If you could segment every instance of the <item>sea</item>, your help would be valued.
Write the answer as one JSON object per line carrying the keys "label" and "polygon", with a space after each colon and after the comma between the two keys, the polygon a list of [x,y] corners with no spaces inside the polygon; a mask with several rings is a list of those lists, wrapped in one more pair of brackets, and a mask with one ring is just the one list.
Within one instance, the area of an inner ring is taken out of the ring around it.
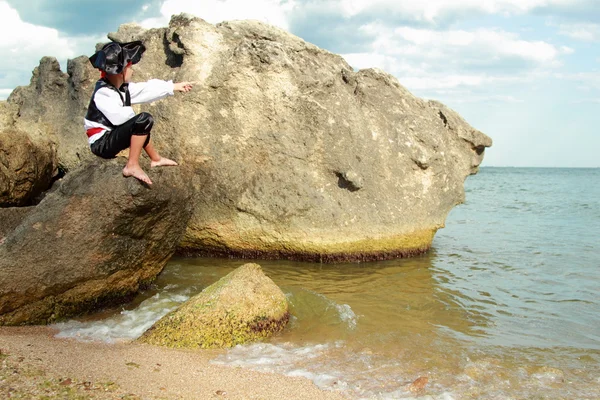
{"label": "sea", "polygon": [[[465,181],[466,202],[454,208],[446,219],[446,226],[436,233],[431,251],[420,257],[368,263],[330,264],[255,260],[288,297],[292,317],[284,332],[264,342],[240,346],[218,353],[211,363],[308,378],[324,390],[337,391],[352,399],[600,399],[600,169],[526,168],[481,167],[479,173]],[[135,339],[166,313],[248,260],[196,258],[173,258],[153,286],[124,307],[55,325],[59,337],[72,337],[86,341],[122,342]]]}

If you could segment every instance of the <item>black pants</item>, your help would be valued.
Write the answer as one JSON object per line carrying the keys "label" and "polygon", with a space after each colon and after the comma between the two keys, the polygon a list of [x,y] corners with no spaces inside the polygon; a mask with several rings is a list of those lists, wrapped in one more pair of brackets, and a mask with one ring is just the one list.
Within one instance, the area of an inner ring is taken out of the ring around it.
{"label": "black pants", "polygon": [[150,113],[142,112],[124,123],[107,132],[99,139],[92,143],[91,148],[92,153],[100,157],[109,159],[114,158],[121,151],[130,147],[132,135],[141,136],[147,136],[144,146],[145,148],[150,140],[150,133],[153,126],[154,120]]}

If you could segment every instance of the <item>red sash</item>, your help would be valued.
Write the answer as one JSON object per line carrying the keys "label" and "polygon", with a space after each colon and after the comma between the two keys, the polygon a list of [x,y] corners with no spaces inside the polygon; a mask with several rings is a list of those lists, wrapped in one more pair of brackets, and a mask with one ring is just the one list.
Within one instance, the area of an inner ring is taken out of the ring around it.
{"label": "red sash", "polygon": [[86,131],[88,138],[92,136],[105,130],[105,128],[101,128],[97,127],[95,128],[91,128]]}

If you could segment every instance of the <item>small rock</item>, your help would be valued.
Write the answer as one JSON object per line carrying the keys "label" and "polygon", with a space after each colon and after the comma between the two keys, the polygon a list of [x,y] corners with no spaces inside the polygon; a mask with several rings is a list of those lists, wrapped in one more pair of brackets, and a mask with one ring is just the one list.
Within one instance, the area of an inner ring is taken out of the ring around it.
{"label": "small rock", "polygon": [[428,377],[420,377],[415,380],[415,381],[411,383],[408,390],[414,393],[422,391],[428,383]]}

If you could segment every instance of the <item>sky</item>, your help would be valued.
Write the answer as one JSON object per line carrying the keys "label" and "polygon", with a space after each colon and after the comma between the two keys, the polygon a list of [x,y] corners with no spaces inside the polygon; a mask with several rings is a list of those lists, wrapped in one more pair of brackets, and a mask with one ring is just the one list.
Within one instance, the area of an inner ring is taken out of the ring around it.
{"label": "sky", "polygon": [[239,19],[257,19],[280,27],[324,49],[342,55],[354,69],[377,67],[394,75],[402,85],[419,97],[438,100],[455,110],[474,127],[492,138],[495,145],[486,151],[483,166],[550,167],[600,167],[600,15],[600,0],[198,0],[0,0],[0,100],[5,99],[16,86],[29,84],[32,72],[43,56],[56,56],[65,72],[67,59],[93,54],[96,42],[107,42],[106,33],[116,31],[121,23],[135,22],[146,28],[166,27],[171,16],[183,12],[195,15],[211,23]]}

